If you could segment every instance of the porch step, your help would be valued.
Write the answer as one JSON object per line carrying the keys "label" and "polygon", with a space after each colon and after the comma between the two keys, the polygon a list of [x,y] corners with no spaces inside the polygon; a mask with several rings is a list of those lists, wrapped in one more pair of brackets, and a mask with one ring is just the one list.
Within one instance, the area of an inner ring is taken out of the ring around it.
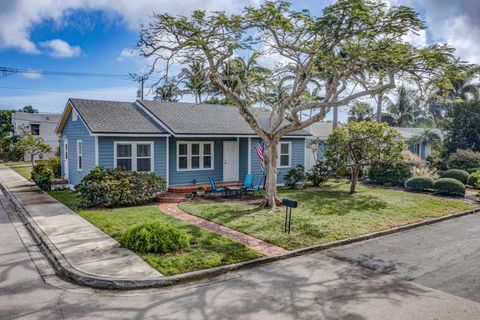
{"label": "porch step", "polygon": [[[209,184],[197,184],[195,185],[191,184],[193,185],[188,185],[170,186],[168,189],[168,193],[186,194],[195,192],[200,186],[203,186],[208,191],[212,190]],[[241,186],[243,183],[239,181],[235,181],[231,182],[218,182],[216,183],[217,187],[234,187]]]}
{"label": "porch step", "polygon": [[187,201],[186,194],[185,194],[167,192],[159,195],[158,198],[159,203],[178,203]]}

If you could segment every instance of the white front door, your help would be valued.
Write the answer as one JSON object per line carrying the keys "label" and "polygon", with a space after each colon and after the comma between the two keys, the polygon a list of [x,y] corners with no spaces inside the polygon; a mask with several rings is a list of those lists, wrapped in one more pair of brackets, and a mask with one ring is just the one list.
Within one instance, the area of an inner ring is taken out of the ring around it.
{"label": "white front door", "polygon": [[68,155],[69,157],[68,150],[68,141],[66,138],[63,143],[63,159],[64,175],[64,179],[67,180],[68,180]]}
{"label": "white front door", "polygon": [[239,181],[239,160],[238,141],[224,141],[223,146],[223,181]]}

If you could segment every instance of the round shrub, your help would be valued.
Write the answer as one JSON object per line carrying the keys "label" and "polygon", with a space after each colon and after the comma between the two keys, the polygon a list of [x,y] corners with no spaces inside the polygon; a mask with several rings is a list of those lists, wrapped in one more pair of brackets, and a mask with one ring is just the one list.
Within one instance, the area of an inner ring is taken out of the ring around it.
{"label": "round shrub", "polygon": [[161,224],[157,222],[153,223],[147,223],[131,227],[125,231],[121,238],[121,244],[125,247],[143,254],[150,253],[156,253],[161,254],[178,251],[188,246],[189,244],[189,237],[185,232],[170,225]]}
{"label": "round shrub", "polygon": [[470,174],[466,171],[458,169],[451,169],[446,171],[441,174],[441,178],[452,178],[457,180],[463,183],[464,184],[466,184],[469,176]]}
{"label": "round shrub", "polygon": [[31,174],[31,178],[42,190],[46,190],[47,191],[51,190],[52,183],[54,178],[54,174],[50,167],[49,167],[47,163],[42,161],[43,162],[38,162],[33,166]]}
{"label": "round shrub", "polygon": [[433,187],[436,193],[440,194],[449,195],[457,195],[464,196],[465,194],[465,186],[463,183],[456,179],[450,178],[441,178],[434,182],[434,186]]}
{"label": "round shrub", "polygon": [[417,177],[413,177],[406,181],[405,186],[408,190],[421,192],[427,189],[433,189],[434,183],[434,182],[433,178],[425,176],[415,176]]}
{"label": "round shrub", "polygon": [[406,181],[412,176],[411,167],[405,163],[398,163],[394,164],[385,162],[378,162],[372,164],[368,172],[368,176],[371,182],[375,184],[389,186],[403,186]]}
{"label": "round shrub", "polygon": [[469,176],[469,177],[467,181],[467,185],[474,188],[479,188],[480,186],[480,171],[478,171],[473,173]]}

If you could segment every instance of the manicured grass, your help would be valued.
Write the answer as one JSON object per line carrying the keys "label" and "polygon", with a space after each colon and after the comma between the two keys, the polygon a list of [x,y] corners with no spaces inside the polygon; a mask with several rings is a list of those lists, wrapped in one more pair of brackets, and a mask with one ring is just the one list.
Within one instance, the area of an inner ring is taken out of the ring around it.
{"label": "manicured grass", "polygon": [[234,242],[228,238],[188,224],[162,213],[156,205],[149,205],[133,207],[110,209],[83,210],[79,208],[79,199],[72,191],[65,190],[61,191],[52,191],[48,193],[66,205],[106,233],[119,240],[128,227],[138,224],[149,222],[159,222],[163,224],[170,224],[185,231],[190,237],[190,246],[179,253],[162,255],[152,254],[139,254],[145,261],[164,275],[170,275],[241,262],[260,257],[260,254],[238,243]]}
{"label": "manicured grass", "polygon": [[424,220],[474,208],[476,206],[459,199],[444,198],[426,194],[412,193],[398,190],[365,186],[358,186],[357,193],[353,195],[348,194],[348,182],[332,182],[321,188],[312,188],[304,190],[280,190],[280,196],[298,201],[299,209],[293,209],[292,220],[292,230],[290,235],[283,233],[285,211],[272,212],[256,205],[239,202],[219,202],[203,200],[198,202],[184,203],[180,204],[180,208],[187,212],[210,220],[275,244],[288,249],[294,249],[352,237]]}
{"label": "manicured grass", "polygon": [[31,176],[32,166],[30,161],[19,161],[17,162],[4,162],[3,164],[11,168],[28,180],[31,180]]}

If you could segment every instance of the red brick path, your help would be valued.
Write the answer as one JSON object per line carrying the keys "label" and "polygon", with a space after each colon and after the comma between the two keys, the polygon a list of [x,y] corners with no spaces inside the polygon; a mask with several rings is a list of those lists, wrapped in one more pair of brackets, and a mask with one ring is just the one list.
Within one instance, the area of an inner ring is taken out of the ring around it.
{"label": "red brick path", "polygon": [[241,243],[253,250],[257,251],[265,256],[274,256],[283,254],[289,252],[282,248],[264,241],[245,234],[220,225],[202,218],[188,214],[179,209],[176,203],[160,203],[159,207],[161,211],[185,222],[228,237],[234,241]]}

